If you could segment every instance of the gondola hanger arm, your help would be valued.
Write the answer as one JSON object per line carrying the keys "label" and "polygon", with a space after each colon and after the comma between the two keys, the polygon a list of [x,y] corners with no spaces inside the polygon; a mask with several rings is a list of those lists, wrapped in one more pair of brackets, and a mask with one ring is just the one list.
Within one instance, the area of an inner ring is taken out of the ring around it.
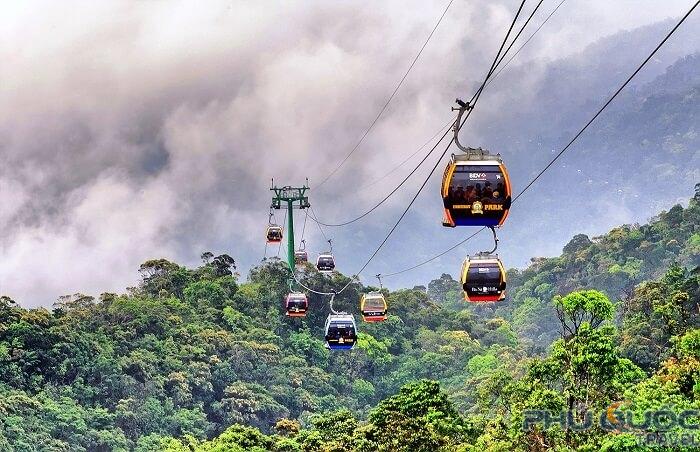
{"label": "gondola hanger arm", "polygon": [[457,108],[452,106],[452,111],[459,111],[453,127],[454,135],[454,141],[458,148],[462,151],[468,155],[483,155],[483,151],[479,148],[479,149],[467,147],[460,143],[459,138],[459,132],[461,128],[462,124],[462,117],[464,113],[470,111],[475,107],[469,101],[465,102],[460,99],[456,99],[456,103],[460,106]]}
{"label": "gondola hanger arm", "polygon": [[499,239],[498,238],[495,229],[495,227],[491,226],[489,226],[489,228],[492,232],[494,240],[494,247],[491,251],[479,253],[479,254],[486,255],[491,255],[496,253],[498,246]]}
{"label": "gondola hanger arm", "polygon": [[331,292],[331,297],[329,301],[329,306],[332,313],[332,314],[336,315],[340,313],[336,311],[335,310],[333,304],[335,296],[336,296],[336,292],[337,291],[333,290]]}

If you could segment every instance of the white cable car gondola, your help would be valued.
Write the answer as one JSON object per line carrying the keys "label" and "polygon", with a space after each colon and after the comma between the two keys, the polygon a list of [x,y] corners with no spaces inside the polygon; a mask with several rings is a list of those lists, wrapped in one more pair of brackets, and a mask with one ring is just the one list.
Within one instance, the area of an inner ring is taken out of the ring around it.
{"label": "white cable car gondola", "polygon": [[324,273],[332,273],[335,268],[335,263],[333,255],[329,252],[318,255],[316,266],[319,272]]}
{"label": "white cable car gondola", "polygon": [[333,255],[332,240],[328,239],[330,250],[319,255],[317,259],[316,266],[319,272],[328,274],[332,273],[335,268],[335,263]]}
{"label": "white cable car gondola", "polygon": [[325,328],[325,339],[326,347],[332,350],[349,350],[353,348],[357,341],[357,330],[355,320],[353,315],[345,313],[340,313],[336,314],[329,314],[326,321]]}

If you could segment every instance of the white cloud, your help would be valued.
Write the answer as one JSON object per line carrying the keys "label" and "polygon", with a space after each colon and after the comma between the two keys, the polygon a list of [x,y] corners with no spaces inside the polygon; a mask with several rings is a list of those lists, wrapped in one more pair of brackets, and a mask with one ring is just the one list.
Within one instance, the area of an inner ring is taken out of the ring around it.
{"label": "white cloud", "polygon": [[[294,2],[272,3],[248,1],[174,2],[79,1],[3,3],[0,19],[0,170],[0,225],[4,231],[0,263],[0,290],[28,305],[49,304],[59,295],[71,292],[118,291],[135,282],[138,265],[149,257],[168,257],[187,264],[196,262],[201,251],[229,252],[246,266],[262,257],[261,236],[269,202],[269,178],[274,175],[280,183],[301,183],[306,175],[318,182],[350,148],[379,109],[433,25],[446,2]],[[378,127],[325,192],[316,194],[326,219],[344,219],[383,195],[381,188],[358,193],[355,189],[404,158],[447,120],[453,97],[466,95],[480,77],[514,11],[517,2],[456,2]],[[687,2],[600,2],[566,3],[530,48],[526,58],[552,58],[575,51],[603,35],[658,20]],[[345,233],[329,232],[374,244],[373,236],[361,229]],[[398,214],[395,208],[375,216],[372,224],[381,228]],[[390,205],[397,206],[411,194],[403,191]],[[319,231],[310,223],[306,226],[319,242]],[[359,261],[365,253],[357,253],[345,261]]]}

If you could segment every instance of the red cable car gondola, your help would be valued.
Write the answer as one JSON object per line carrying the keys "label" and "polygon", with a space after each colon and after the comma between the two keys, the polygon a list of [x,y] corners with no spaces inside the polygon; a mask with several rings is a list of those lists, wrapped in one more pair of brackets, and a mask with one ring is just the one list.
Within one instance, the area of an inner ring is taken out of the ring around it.
{"label": "red cable car gondola", "polygon": [[298,292],[292,292],[287,295],[285,299],[285,305],[286,315],[290,317],[305,317],[308,309],[308,299],[306,294]]}
{"label": "red cable car gondola", "polygon": [[274,224],[271,224],[267,226],[266,235],[267,243],[281,243],[283,236],[283,231],[282,227]]}

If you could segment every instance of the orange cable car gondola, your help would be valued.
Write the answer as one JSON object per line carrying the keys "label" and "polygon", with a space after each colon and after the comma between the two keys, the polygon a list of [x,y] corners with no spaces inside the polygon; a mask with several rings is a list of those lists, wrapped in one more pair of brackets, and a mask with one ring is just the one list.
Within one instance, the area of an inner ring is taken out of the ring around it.
{"label": "orange cable car gondola", "polygon": [[492,155],[485,151],[480,150],[481,155],[453,155],[445,170],[443,177],[441,194],[443,199],[445,217],[442,224],[447,227],[464,226],[501,226],[507,217],[511,202],[511,186],[507,171],[499,155]]}
{"label": "orange cable car gondola", "polygon": [[308,299],[305,293],[298,292],[292,292],[287,295],[285,299],[285,305],[286,315],[289,317],[305,317],[308,309]]}
{"label": "orange cable car gondola", "polygon": [[502,225],[506,219],[511,205],[511,186],[508,172],[499,154],[492,154],[488,151],[481,148],[472,148],[463,146],[459,141],[459,130],[461,126],[463,113],[471,108],[469,104],[458,99],[459,111],[454,127],[454,142],[464,155],[452,155],[450,160],[443,174],[441,189],[444,211],[443,226],[449,227],[464,226],[478,226],[493,227]]}

